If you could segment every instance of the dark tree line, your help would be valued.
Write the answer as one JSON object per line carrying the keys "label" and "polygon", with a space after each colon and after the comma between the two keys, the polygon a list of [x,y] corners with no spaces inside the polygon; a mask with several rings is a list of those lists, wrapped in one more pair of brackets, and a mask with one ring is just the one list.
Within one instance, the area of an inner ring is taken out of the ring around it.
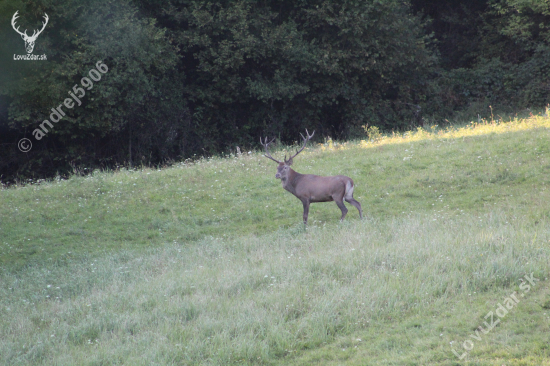
{"label": "dark tree line", "polygon": [[[0,180],[6,182],[18,177],[43,177],[70,172],[72,167],[112,167],[118,165],[147,165],[225,152],[236,147],[256,147],[259,135],[277,136],[284,142],[292,142],[304,128],[317,129],[316,135],[343,139],[361,136],[365,125],[397,130],[462,114],[488,113],[488,106],[510,110],[545,106],[550,100],[550,1],[537,0],[467,0],[453,3],[433,0],[375,0],[211,1],[167,0],[14,1],[0,0]],[[85,94],[80,105],[65,110],[66,115],[38,141],[32,133],[50,117],[51,109],[63,103],[75,86],[79,87],[99,60],[109,69]],[[26,53],[20,36],[10,27],[14,12],[19,10],[21,29],[38,29],[46,12],[50,20],[36,42],[34,54],[47,56],[47,61],[14,61],[14,55]],[[34,144],[30,152],[20,152],[16,143],[25,136]]]}

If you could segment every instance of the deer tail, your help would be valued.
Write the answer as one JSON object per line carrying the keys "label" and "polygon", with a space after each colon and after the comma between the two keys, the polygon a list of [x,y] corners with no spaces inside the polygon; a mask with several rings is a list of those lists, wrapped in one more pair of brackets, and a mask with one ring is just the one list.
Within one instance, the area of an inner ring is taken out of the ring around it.
{"label": "deer tail", "polygon": [[345,189],[344,198],[350,200],[348,199],[353,199],[354,184],[352,180],[350,178],[346,183]]}

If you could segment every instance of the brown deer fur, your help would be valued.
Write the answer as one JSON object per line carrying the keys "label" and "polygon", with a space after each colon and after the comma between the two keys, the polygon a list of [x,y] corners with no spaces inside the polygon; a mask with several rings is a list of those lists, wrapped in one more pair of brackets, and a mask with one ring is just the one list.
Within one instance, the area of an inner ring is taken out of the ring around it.
{"label": "brown deer fur", "polygon": [[304,141],[304,145],[298,152],[287,160],[285,155],[284,163],[272,158],[268,150],[268,146],[273,140],[267,143],[267,137],[262,144],[266,150],[265,156],[278,163],[277,171],[275,178],[280,179],[284,189],[290,192],[302,201],[304,210],[303,217],[304,224],[307,224],[310,203],[335,201],[342,213],[341,220],[344,219],[348,211],[343,201],[348,202],[358,209],[361,219],[363,218],[361,204],[353,198],[354,183],[352,179],[346,176],[340,175],[327,177],[308,174],[301,174],[295,171],[290,167],[293,162],[293,158],[299,154],[304,148],[313,135],[309,135],[306,129],[307,138],[302,135]]}

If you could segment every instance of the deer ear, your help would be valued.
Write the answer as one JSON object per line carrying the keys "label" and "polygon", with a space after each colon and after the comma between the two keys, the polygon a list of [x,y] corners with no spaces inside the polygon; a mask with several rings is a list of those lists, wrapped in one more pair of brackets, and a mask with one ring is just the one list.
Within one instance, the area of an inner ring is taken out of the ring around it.
{"label": "deer ear", "polygon": [[293,159],[291,158],[287,160],[285,158],[285,165],[290,166],[293,164]]}

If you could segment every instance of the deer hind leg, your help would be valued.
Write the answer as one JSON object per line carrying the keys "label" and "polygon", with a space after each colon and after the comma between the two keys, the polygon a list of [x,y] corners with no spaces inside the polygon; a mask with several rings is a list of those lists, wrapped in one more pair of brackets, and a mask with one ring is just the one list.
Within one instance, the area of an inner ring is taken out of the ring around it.
{"label": "deer hind leg", "polygon": [[351,204],[358,209],[360,216],[361,220],[363,218],[361,204],[353,198],[353,195],[354,187],[352,182],[347,182],[346,187],[345,195],[344,197],[345,201]]}
{"label": "deer hind leg", "polygon": [[351,204],[358,209],[360,216],[361,219],[363,219],[361,204],[352,197],[353,198],[345,198],[346,202],[350,203]]}
{"label": "deer hind leg", "polygon": [[343,221],[348,211],[342,199],[343,198],[337,198],[333,197],[334,200],[337,205],[340,209],[342,213],[341,219],[339,220]]}

